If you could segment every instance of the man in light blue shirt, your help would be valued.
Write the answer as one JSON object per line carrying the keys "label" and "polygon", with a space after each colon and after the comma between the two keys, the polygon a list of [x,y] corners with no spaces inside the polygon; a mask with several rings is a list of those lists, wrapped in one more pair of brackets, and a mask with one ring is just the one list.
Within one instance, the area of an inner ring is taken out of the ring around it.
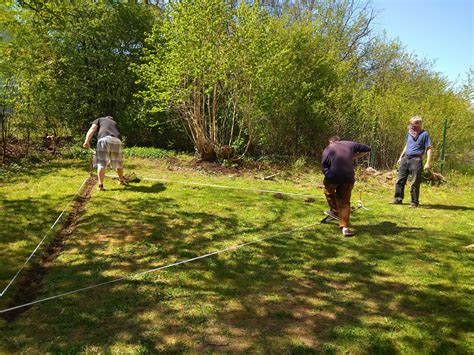
{"label": "man in light blue shirt", "polygon": [[401,204],[404,197],[404,189],[409,175],[412,175],[411,184],[411,202],[409,207],[418,207],[419,203],[420,186],[423,167],[422,162],[422,158],[425,152],[427,153],[427,160],[424,166],[425,171],[431,169],[432,149],[430,138],[428,133],[422,129],[422,117],[415,116],[410,119],[408,129],[406,144],[397,162],[400,166],[398,177],[395,187],[395,197],[392,204]]}

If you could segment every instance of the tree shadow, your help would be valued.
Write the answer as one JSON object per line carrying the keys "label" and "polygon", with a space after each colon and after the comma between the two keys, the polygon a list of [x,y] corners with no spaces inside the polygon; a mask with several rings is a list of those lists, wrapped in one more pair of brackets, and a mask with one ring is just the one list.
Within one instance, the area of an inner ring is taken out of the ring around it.
{"label": "tree shadow", "polygon": [[378,236],[391,236],[400,234],[406,232],[417,231],[421,231],[425,228],[418,227],[400,226],[393,222],[388,221],[384,221],[377,224],[373,224],[359,225],[357,227],[358,233],[362,233],[377,237]]}
{"label": "tree shadow", "polygon": [[[53,192],[57,178],[66,179],[79,176],[78,171],[86,177],[87,164],[83,161],[71,160],[50,160],[41,164],[28,166],[22,170],[13,172],[7,170],[7,174],[0,177],[0,184],[10,188],[14,191],[24,186],[23,182],[29,183],[33,182],[39,186],[44,186],[47,190],[37,190],[30,193],[28,188],[25,193],[21,193],[20,196],[0,193],[0,251],[0,289],[2,290],[22,265],[35,247],[46,234],[51,234],[50,228],[59,214],[77,192],[80,182],[78,182],[77,186],[62,184],[64,195]],[[59,226],[64,221],[60,219]]]}
{"label": "tree shadow", "polygon": [[[273,209],[274,216],[259,225],[245,225],[240,222],[236,211],[222,215],[205,212],[179,211],[176,200],[153,195],[145,199],[131,199],[127,202],[126,217],[115,211],[111,214],[105,212],[82,216],[81,227],[68,242],[68,248],[81,251],[81,263],[58,263],[47,277],[46,285],[59,285],[53,289],[43,290],[41,297],[116,279],[117,270],[127,273],[127,280],[116,286],[108,287],[62,299],[59,311],[57,304],[40,305],[27,311],[9,326],[27,331],[29,340],[23,345],[41,343],[53,333],[58,340],[48,347],[51,351],[62,351],[66,349],[83,349],[79,344],[94,344],[105,347],[113,340],[120,341],[120,334],[126,334],[128,340],[141,346],[141,351],[157,352],[157,344],[165,344],[165,337],[181,337],[182,332],[191,334],[195,326],[203,323],[202,318],[184,313],[180,315],[178,323],[169,318],[170,313],[175,313],[165,302],[169,300],[175,300],[174,290],[183,288],[186,283],[171,279],[164,284],[153,275],[139,281],[133,280],[132,274],[149,268],[198,256],[229,245],[236,236],[250,234],[257,235],[278,224],[288,208],[284,203]],[[157,309],[168,320],[161,333],[148,338],[144,335],[150,327],[156,326],[153,321],[140,320],[136,315]],[[39,313],[49,325],[52,333],[39,335],[22,327],[22,320]],[[71,339],[66,330],[74,325],[92,332],[82,340]],[[189,346],[178,340],[165,346],[166,351],[186,351]],[[55,326],[64,322],[60,314],[73,309],[79,310],[68,321],[68,325]],[[155,192],[163,190],[163,184],[156,184],[145,189],[133,189],[134,192]],[[226,200],[239,200],[243,197],[237,193]],[[108,320],[105,326],[100,320],[104,311]],[[140,223],[124,223],[124,217]],[[16,347],[8,338],[5,343],[9,347]],[[149,294],[143,290],[148,287],[154,290]],[[104,202],[110,203],[110,199],[105,197]],[[102,297],[103,292],[107,292],[107,297]],[[157,291],[162,285],[163,291]],[[273,199],[269,196],[260,198]],[[155,206],[162,206],[158,211]],[[136,314],[131,317],[129,312]]]}
{"label": "tree shadow", "polygon": [[123,189],[129,191],[145,193],[158,193],[166,190],[165,184],[161,183],[156,183],[150,186],[142,185],[135,185],[135,183],[131,184],[127,184]]}
{"label": "tree shadow", "polygon": [[[74,194],[62,196],[60,201],[57,197],[54,198],[47,193],[38,197],[17,199],[7,199],[0,195],[1,205],[5,210],[2,214],[1,218],[0,241],[0,290],[2,290],[24,263],[28,257],[43,237],[46,237],[45,244],[51,239],[54,233],[50,230],[52,225],[60,213],[62,208],[66,207],[67,201],[71,200]],[[67,210],[55,229],[57,230],[64,222],[69,211]],[[43,250],[42,248],[36,255]]]}
{"label": "tree shadow", "polygon": [[473,211],[474,209],[474,207],[464,206],[449,205],[433,204],[422,204],[424,205],[420,205],[419,208],[426,209],[436,209],[449,210],[468,211]]}
{"label": "tree shadow", "polygon": [[87,161],[71,160],[51,160],[39,165],[28,166],[28,168],[24,170],[19,171],[15,171],[15,173],[10,173],[5,177],[0,177],[0,182],[5,181],[9,183],[15,183],[23,181],[25,179],[29,179],[33,176],[35,178],[43,177],[44,176],[53,175],[60,170],[65,169],[72,169],[79,172],[86,174],[89,172],[89,164]]}
{"label": "tree shadow", "polygon": [[[105,352],[118,343],[134,346],[130,352],[243,352],[292,353],[341,352],[353,343],[355,353],[400,353],[399,342],[407,349],[448,352],[468,352],[461,335],[472,327],[474,318],[464,290],[437,284],[413,284],[405,279],[398,261],[405,260],[404,267],[417,267],[429,250],[439,249],[452,236],[442,235],[437,239],[419,240],[416,248],[403,241],[422,228],[404,227],[388,221],[376,224],[359,226],[359,236],[353,239],[335,238],[332,229],[324,226],[284,235],[138,278],[127,275],[123,282],[39,304],[5,327],[3,346],[11,352],[32,348],[55,352],[77,352],[95,349]],[[197,256],[233,245],[291,229],[285,222],[286,213],[301,214],[292,200],[276,200],[271,196],[256,196],[252,204],[260,204],[262,210],[271,206],[273,214],[261,222],[242,221],[240,208],[246,202],[241,193],[227,193],[220,215],[203,207],[199,212],[188,207],[186,200],[178,201],[161,194],[148,194],[146,199],[127,199],[125,211],[103,212],[83,216],[80,227],[68,244],[69,251],[80,250],[80,258],[73,252],[48,275],[47,286],[56,285],[56,290],[44,290],[44,296],[115,279],[119,275],[113,270],[131,273]],[[388,237],[374,240],[372,235]]]}

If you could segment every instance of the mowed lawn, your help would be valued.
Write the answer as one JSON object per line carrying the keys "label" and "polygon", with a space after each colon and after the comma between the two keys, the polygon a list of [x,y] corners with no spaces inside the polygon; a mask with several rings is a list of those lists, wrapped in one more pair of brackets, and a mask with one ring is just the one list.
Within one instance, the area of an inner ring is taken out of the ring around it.
{"label": "mowed lawn", "polygon": [[52,232],[50,229],[57,218],[68,205],[78,191],[81,185],[88,176],[87,163],[70,160],[49,162],[48,164],[35,166],[15,172],[10,172],[0,177],[0,293],[5,289],[10,281],[43,237],[54,234],[61,226],[67,216],[68,209]]}
{"label": "mowed lawn", "polygon": [[[10,322],[0,318],[0,352],[116,352],[139,353],[168,352],[238,352],[309,353],[313,352],[356,353],[472,353],[474,349],[474,250],[465,247],[474,243],[474,182],[472,177],[450,175],[448,184],[439,188],[423,185],[420,208],[388,205],[392,195],[392,182],[378,177],[359,182],[354,190],[353,203],[357,201],[359,190],[369,210],[358,209],[351,219],[359,234],[353,238],[343,238],[335,223],[318,225],[326,206],[320,186],[321,174],[313,171],[280,174],[274,182],[255,179],[270,172],[215,173],[192,169],[185,163],[177,165],[175,160],[146,160],[135,158],[127,160],[127,167],[143,177],[272,190],[315,195],[315,202],[305,202],[305,197],[149,180],[123,187],[108,178],[104,193],[94,190],[74,233],[67,241],[65,248],[44,277],[39,299],[122,278],[117,282],[36,304]],[[50,163],[55,169],[44,166],[37,175],[33,173],[2,181],[1,191],[2,207],[2,263],[1,280],[4,284],[51,225],[87,175],[85,164],[68,161]],[[263,238],[272,238],[187,263],[145,274],[141,272]],[[11,295],[7,292],[0,300],[0,310],[10,306]],[[32,189],[40,180],[45,187]],[[17,291],[14,284],[9,292]]]}

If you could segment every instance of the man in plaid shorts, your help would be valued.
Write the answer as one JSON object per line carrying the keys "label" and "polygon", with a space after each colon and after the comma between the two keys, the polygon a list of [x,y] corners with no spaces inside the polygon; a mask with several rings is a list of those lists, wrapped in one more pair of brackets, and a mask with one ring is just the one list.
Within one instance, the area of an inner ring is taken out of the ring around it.
{"label": "man in plaid shorts", "polygon": [[123,175],[123,154],[121,136],[116,123],[112,116],[107,116],[105,117],[101,117],[93,121],[91,127],[87,133],[83,148],[90,149],[90,142],[94,134],[98,129],[98,137],[96,153],[96,160],[93,167],[97,167],[97,172],[99,185],[98,190],[104,190],[105,169],[106,169],[108,163],[112,169],[116,169],[119,179],[120,185],[126,185]]}

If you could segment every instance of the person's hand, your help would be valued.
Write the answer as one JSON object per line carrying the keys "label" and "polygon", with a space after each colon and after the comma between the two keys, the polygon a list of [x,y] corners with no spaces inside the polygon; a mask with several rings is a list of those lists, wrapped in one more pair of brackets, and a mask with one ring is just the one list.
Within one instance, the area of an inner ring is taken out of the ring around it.
{"label": "person's hand", "polygon": [[90,149],[90,144],[87,142],[86,141],[83,145],[84,148],[86,149]]}
{"label": "person's hand", "polygon": [[431,168],[430,164],[427,162],[426,162],[424,166],[424,170],[430,170]]}
{"label": "person's hand", "polygon": [[401,156],[397,161],[397,165],[400,165],[401,163],[401,158],[402,160]]}

